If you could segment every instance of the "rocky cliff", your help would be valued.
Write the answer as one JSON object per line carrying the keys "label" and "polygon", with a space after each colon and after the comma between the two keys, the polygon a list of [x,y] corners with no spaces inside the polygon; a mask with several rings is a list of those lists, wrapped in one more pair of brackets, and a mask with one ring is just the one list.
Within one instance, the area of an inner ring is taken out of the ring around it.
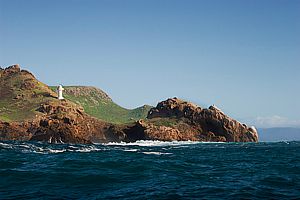
{"label": "rocky cliff", "polygon": [[36,111],[42,113],[32,120],[27,120],[20,122],[15,121],[11,122],[6,122],[0,121],[0,140],[23,140],[40,141],[52,143],[91,143],[93,142],[98,143],[114,141],[120,141],[124,138],[123,133],[118,131],[118,128],[122,125],[114,125],[90,116],[86,114],[80,106],[67,100],[58,101],[54,100],[40,105],[40,106]]}
{"label": "rocky cliff", "polygon": [[[26,140],[41,141],[53,143],[90,143],[119,142],[121,141],[130,142],[138,140],[161,140],[165,141],[180,140],[205,141],[242,142],[254,142],[258,141],[258,136],[256,130],[227,116],[215,106],[205,109],[201,108],[194,104],[175,98],[160,102],[156,107],[151,109],[148,114],[147,119],[139,120],[131,124],[114,124],[94,117],[86,113],[82,106],[69,100],[58,100],[55,93],[47,86],[37,80],[30,72],[20,69],[18,65],[14,65],[5,69],[0,69],[0,140]],[[76,89],[68,91],[75,96],[79,96],[83,93]],[[101,93],[108,101],[112,100],[107,96]],[[94,91],[98,94],[93,87],[89,91]]]}
{"label": "rocky cliff", "polygon": [[[208,109],[202,108],[196,105],[176,98],[173,98],[159,103],[156,108],[152,108],[149,112],[148,117],[150,124],[144,123],[139,124],[143,125],[149,133],[149,135],[159,140],[160,136],[157,132],[157,128],[162,133],[161,126],[157,126],[153,125],[152,121],[165,120],[173,121],[173,124],[169,125],[165,129],[171,140],[172,139],[182,139],[183,134],[189,140],[213,141],[236,142],[258,142],[258,135],[256,129],[253,127],[249,127],[245,124],[242,124],[226,115],[219,109],[215,106],[210,106]],[[174,134],[170,134],[171,131]]]}

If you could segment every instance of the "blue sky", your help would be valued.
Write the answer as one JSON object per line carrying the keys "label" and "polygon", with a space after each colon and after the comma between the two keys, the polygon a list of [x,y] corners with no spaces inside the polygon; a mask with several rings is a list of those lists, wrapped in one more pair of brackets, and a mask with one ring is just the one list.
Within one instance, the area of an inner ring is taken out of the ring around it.
{"label": "blue sky", "polygon": [[33,72],[38,79],[50,85],[61,83],[65,85],[91,85],[103,89],[119,104],[130,109],[145,104],[155,105],[159,101],[176,96],[206,107],[214,103],[232,117],[261,127],[276,126],[300,126],[300,0],[253,0],[249,1],[235,0],[194,0],[94,0],[55,0],[51,1],[29,0],[0,0],[0,66],[6,66],[16,63]]}

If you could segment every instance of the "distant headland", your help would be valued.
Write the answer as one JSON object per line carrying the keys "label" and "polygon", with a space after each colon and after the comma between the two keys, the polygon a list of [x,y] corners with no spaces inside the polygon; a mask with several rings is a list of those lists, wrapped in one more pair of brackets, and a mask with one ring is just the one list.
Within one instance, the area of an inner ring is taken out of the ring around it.
{"label": "distant headland", "polygon": [[0,140],[42,141],[52,143],[95,143],[118,142],[133,142],[138,140],[185,141],[183,140],[200,141],[229,142],[258,142],[258,133],[254,127],[250,127],[231,118],[226,115],[214,105],[207,108],[202,108],[192,103],[175,98],[171,98],[161,102],[155,107],[147,105],[131,110],[123,108],[115,103],[106,93],[99,89],[94,87],[80,86],[63,86],[60,88],[62,95],[56,92],[57,86],[48,86],[36,79],[32,73],[26,70],[21,70],[19,65],[13,65],[4,69],[0,68]]}

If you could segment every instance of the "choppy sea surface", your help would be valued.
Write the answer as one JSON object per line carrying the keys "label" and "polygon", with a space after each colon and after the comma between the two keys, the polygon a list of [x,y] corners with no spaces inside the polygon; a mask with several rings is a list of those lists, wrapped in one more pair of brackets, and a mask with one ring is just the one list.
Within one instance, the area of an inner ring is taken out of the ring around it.
{"label": "choppy sea surface", "polygon": [[133,143],[117,143],[86,145],[49,144],[26,142],[0,142],[0,199],[259,199],[295,199],[300,198],[300,142],[252,143],[217,143],[183,142],[140,141]]}

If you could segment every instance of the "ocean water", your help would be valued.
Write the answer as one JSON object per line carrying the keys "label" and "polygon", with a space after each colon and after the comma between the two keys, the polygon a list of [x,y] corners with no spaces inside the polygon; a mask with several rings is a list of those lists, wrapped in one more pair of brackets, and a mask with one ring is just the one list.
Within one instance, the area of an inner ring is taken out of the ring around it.
{"label": "ocean water", "polygon": [[135,143],[117,143],[89,145],[75,145],[59,144],[55,145],[27,142],[0,142],[0,199],[131,199],[257,199],[300,199],[300,142],[252,143],[215,143],[181,142],[139,141]]}

